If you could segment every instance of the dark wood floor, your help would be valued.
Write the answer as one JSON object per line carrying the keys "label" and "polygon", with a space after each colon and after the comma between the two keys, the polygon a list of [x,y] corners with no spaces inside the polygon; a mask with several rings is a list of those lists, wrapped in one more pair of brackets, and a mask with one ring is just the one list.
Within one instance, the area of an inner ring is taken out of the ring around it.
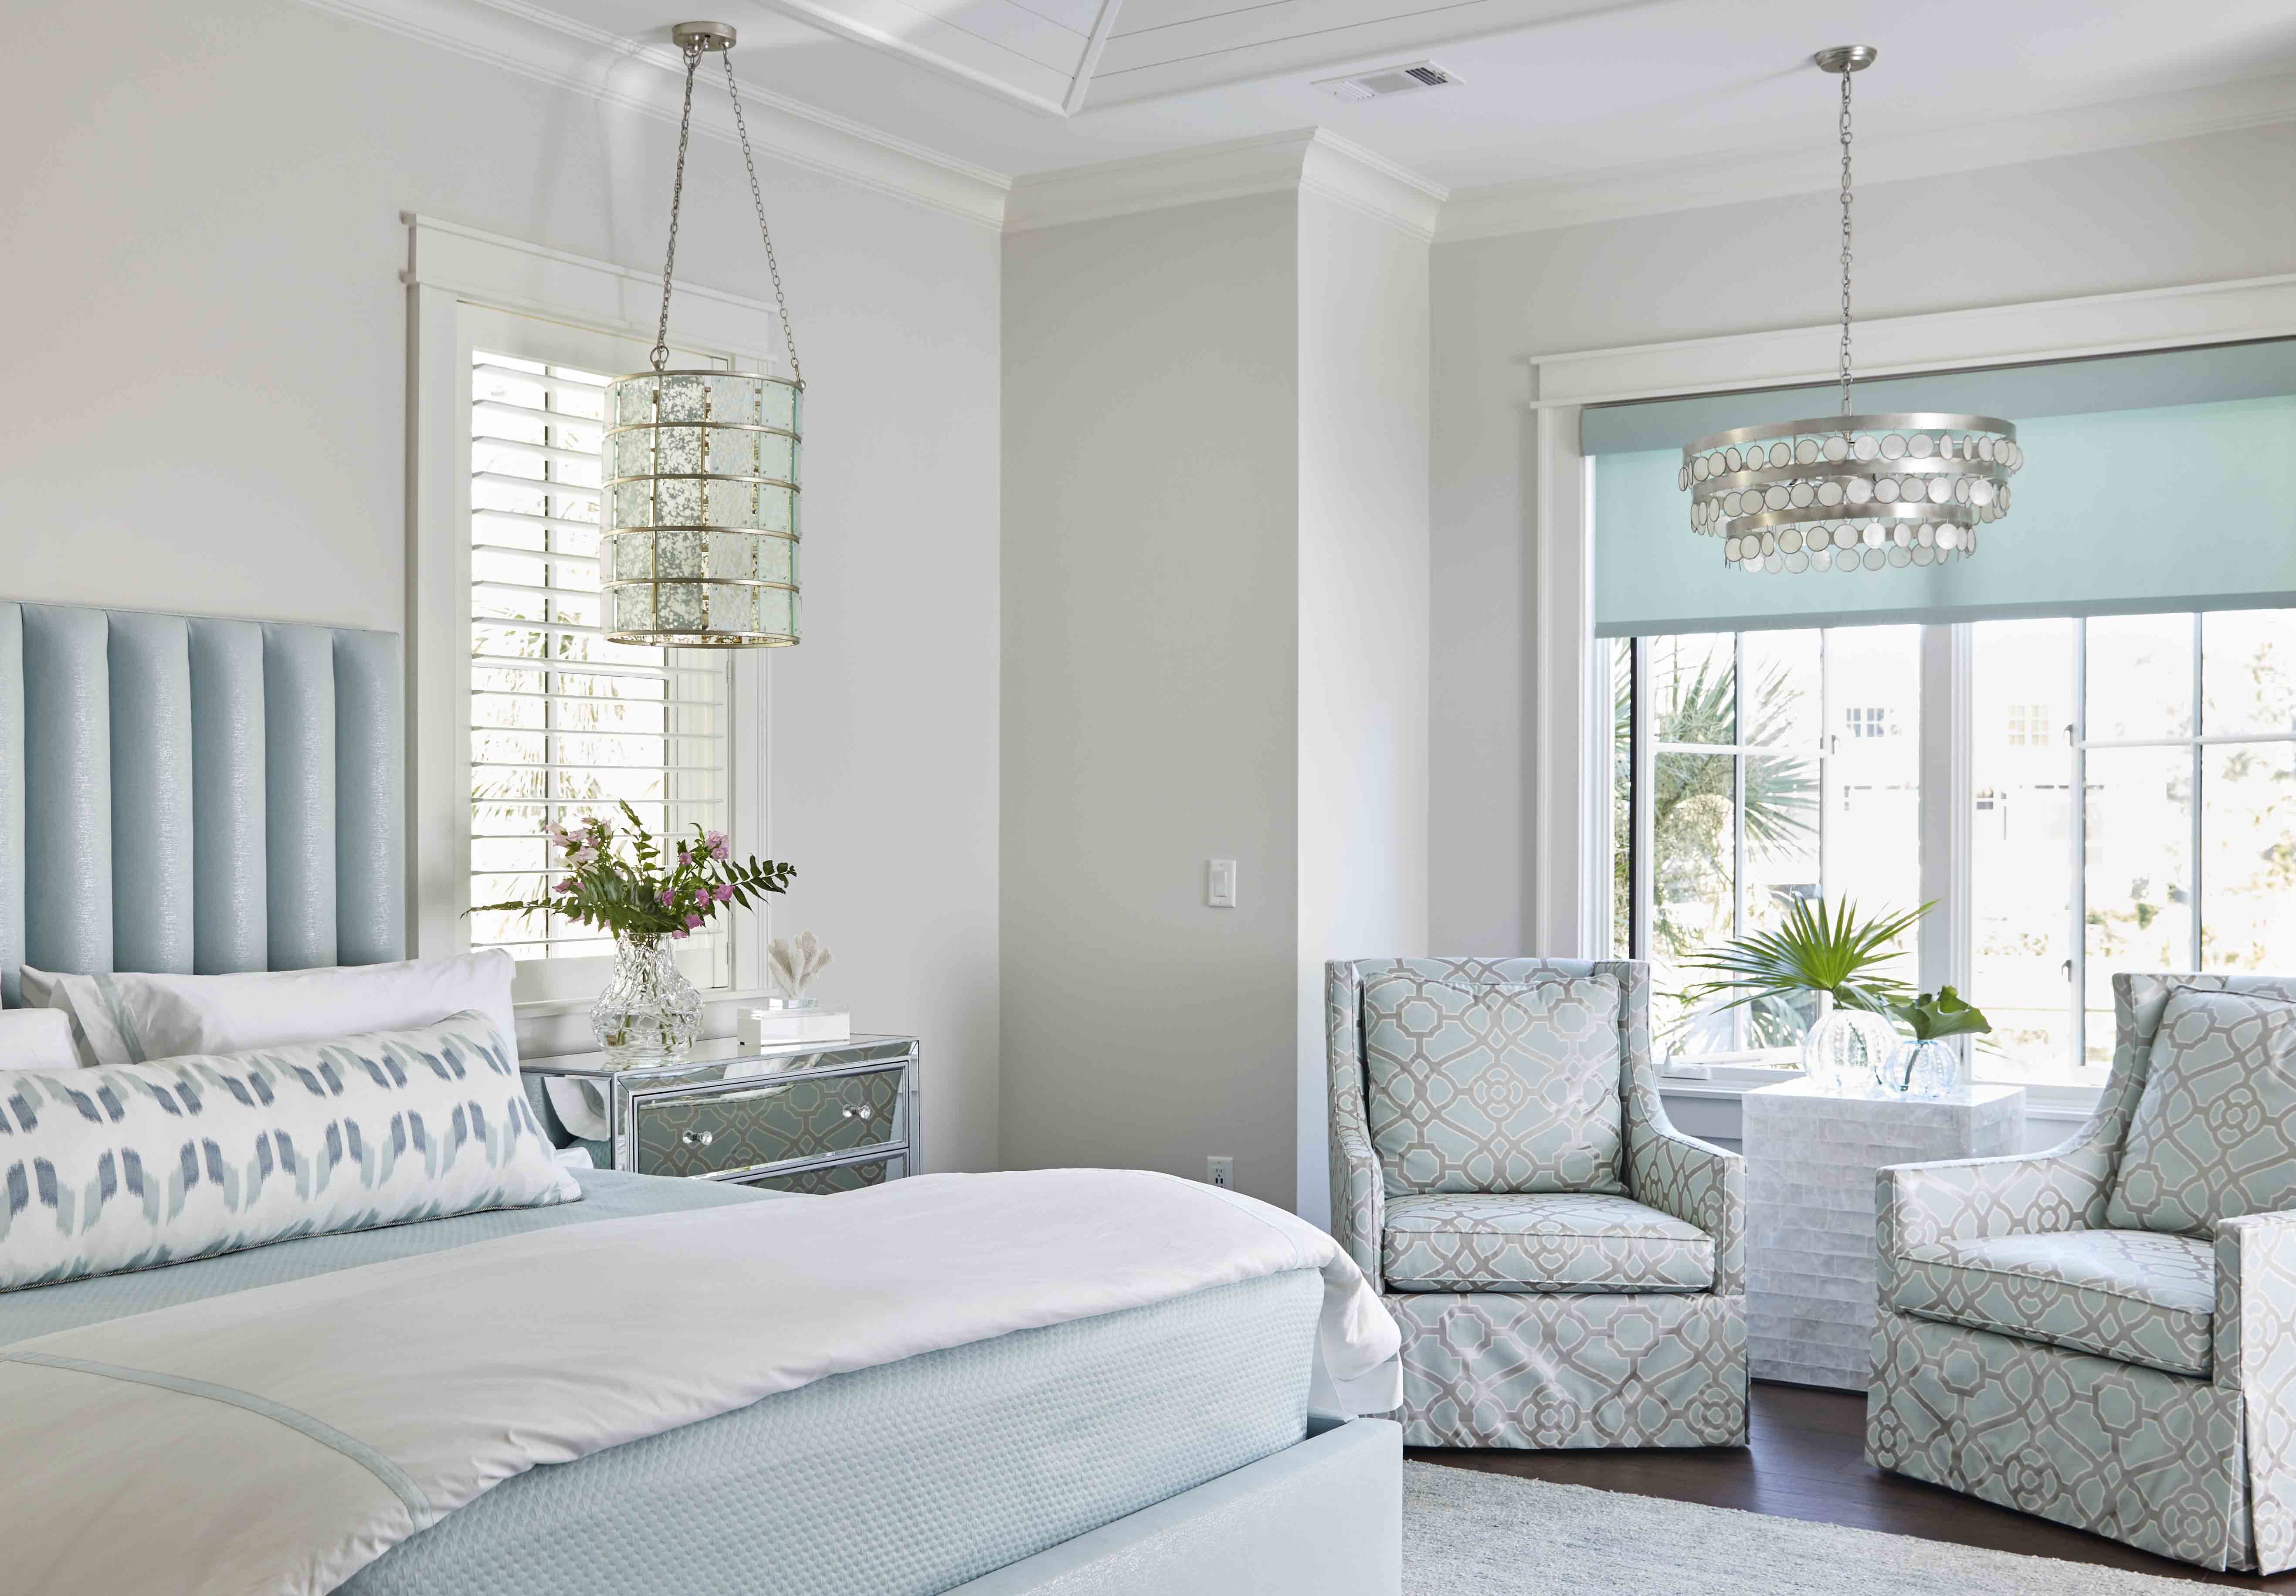
{"label": "dark wood floor", "polygon": [[2210,1573],[2124,1547],[2116,1543],[1874,1469],[1863,1459],[1864,1395],[1758,1381],[1753,1388],[1751,1445],[1747,1449],[1542,1453],[1413,1449],[1406,1454],[1415,1461],[1724,1507],[2275,1592],[2296,1592],[2296,1573],[2268,1578]]}

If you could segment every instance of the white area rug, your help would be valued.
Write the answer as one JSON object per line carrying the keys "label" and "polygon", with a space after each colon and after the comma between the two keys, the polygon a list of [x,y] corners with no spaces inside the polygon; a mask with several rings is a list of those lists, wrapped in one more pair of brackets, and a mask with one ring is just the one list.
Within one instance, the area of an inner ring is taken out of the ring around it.
{"label": "white area rug", "polygon": [[1765,1515],[1416,1462],[1405,1463],[1404,1596],[1969,1596],[1994,1592],[2029,1596],[2198,1596],[2198,1583]]}

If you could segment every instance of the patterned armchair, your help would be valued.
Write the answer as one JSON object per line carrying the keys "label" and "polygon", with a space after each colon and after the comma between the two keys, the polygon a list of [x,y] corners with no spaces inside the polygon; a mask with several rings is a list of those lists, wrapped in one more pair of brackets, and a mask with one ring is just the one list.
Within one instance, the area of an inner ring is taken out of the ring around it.
{"label": "patterned armchair", "polygon": [[1747,1427],[1742,1160],[1673,1130],[1660,1101],[1649,1047],[1649,967],[1640,962],[1448,959],[1333,962],[1326,966],[1333,1233],[1376,1285],[1402,1330],[1403,1420],[1406,1445],[1557,1448],[1742,1445]]}
{"label": "patterned armchair", "polygon": [[1884,1168],[1877,1184],[1880,1310],[1866,1445],[1874,1464],[2212,1569],[2285,1570],[2296,1565],[2296,978],[2124,973],[2114,978],[2118,1045],[2098,1111],[2071,1140],[2047,1154]]}

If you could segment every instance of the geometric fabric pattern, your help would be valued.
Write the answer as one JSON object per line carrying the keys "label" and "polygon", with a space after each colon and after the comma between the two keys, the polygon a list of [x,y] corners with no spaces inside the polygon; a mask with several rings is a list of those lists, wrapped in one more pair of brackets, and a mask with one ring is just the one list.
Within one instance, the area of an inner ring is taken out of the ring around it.
{"label": "geometric fabric pattern", "polygon": [[2106,1216],[2114,1227],[2206,1235],[2217,1220],[2233,1215],[2296,1208],[2296,1004],[2247,994],[2180,989],[2170,995],[2152,1045],[2143,1093],[2131,1121]]}
{"label": "geometric fabric pattern", "polygon": [[1625,1197],[1594,1193],[1428,1194],[1390,1199],[1382,1256],[1386,1288],[1397,1291],[1620,1292],[1710,1290],[1714,1278],[1714,1242],[1696,1227]]}
{"label": "geometric fabric pattern", "polygon": [[2213,1245],[2193,1238],[2144,1231],[2079,1231],[1952,1241],[1915,1249],[1899,1263],[1891,1305],[1915,1316],[2030,1338],[2172,1372],[2206,1378],[2212,1372],[2215,1297]]}
{"label": "geometric fabric pattern", "polygon": [[1884,1309],[1877,1328],[1874,1382],[1869,1400],[1867,1457],[1876,1466],[2214,1570],[2254,1567],[2245,1489],[2245,1437],[2240,1397],[2210,1383],[2035,1341],[1917,1319]]}
{"label": "geometric fabric pattern", "polygon": [[[2296,979],[2244,975],[2117,974],[2113,979],[2117,1035],[2112,1070],[2093,1117],[2064,1144],[2048,1154],[1888,1167],[1877,1176],[1877,1244],[1882,1301],[1868,1412],[1867,1456],[1876,1464],[2210,1568],[2278,1573],[2296,1567],[2296,1212],[2222,1217],[2199,1243],[2213,1249],[2209,1373],[2174,1372],[2137,1357],[2108,1357],[2035,1338],[2038,1297],[2012,1310],[2027,1327],[2017,1335],[1914,1316],[1893,1305],[1939,1288],[1929,1266],[1985,1241],[2137,1228],[2112,1223],[2117,1175],[2141,1101],[2172,1101],[2182,1090],[2147,1093],[2155,1053],[2175,1058],[2163,1080],[2197,1063],[2215,1078],[2234,1055],[2275,1068],[2261,1011],[2229,1022],[2210,1004],[2196,1023],[2177,1005],[2178,1035],[2162,1046],[2163,1026],[2178,994],[2195,991],[2296,1003]],[[2117,1271],[2146,1260],[2146,1291],[2161,1304],[2189,1301],[2190,1271],[2124,1237],[2084,1256],[2092,1289],[2113,1248],[2124,1249]],[[2152,1349],[2169,1328],[2162,1321],[2140,1332],[2133,1315],[2112,1327]],[[2246,1144],[2244,1116],[2220,1117],[2237,1160]],[[2216,1079],[2211,1101],[2242,1101]],[[2210,1042],[2227,1023],[2241,1040]],[[2070,1254],[2053,1265],[2071,1284]],[[2171,1181],[2159,1191],[2194,1190]]]}
{"label": "geometric fabric pattern", "polygon": [[1363,1043],[1370,1124],[1390,1196],[1427,1192],[1622,1191],[1620,994],[1617,981],[1603,977],[1548,976],[1505,984],[1439,978],[1405,970],[1366,981],[1362,993]]}
{"label": "geometric fabric pattern", "polygon": [[[1397,1413],[1407,1445],[1554,1448],[1734,1445],[1747,1439],[1743,1160],[1675,1130],[1660,1100],[1650,1040],[1650,966],[1638,962],[1457,959],[1343,960],[1325,966],[1332,1234],[1375,1283],[1402,1333],[1403,1404]],[[1536,1036],[1516,1057],[1612,1058],[1607,1089],[1620,1107],[1616,1187],[1608,1191],[1431,1192],[1395,1190],[1373,1134],[1368,1035],[1379,1011],[1398,1012],[1397,992],[1443,993],[1459,1013],[1480,991],[1507,997],[1551,985],[1576,1003],[1609,986],[1599,1040],[1570,1013],[1558,1037]],[[1464,1271],[1485,1276],[1471,1291],[1441,1289]]]}
{"label": "geometric fabric pattern", "polygon": [[1406,1445],[1549,1450],[1742,1445],[1747,1436],[1743,1299],[1694,1293],[1540,1296],[1519,1294],[1397,1293],[1382,1297],[1401,1330],[1404,1403],[1399,1413]]}
{"label": "geometric fabric pattern", "polygon": [[487,1016],[468,1011],[431,1026],[316,1043],[137,1064],[0,1074],[0,1290],[181,1262],[286,1240],[504,1207],[547,1206],[580,1198],[524,1096],[508,1046]]}

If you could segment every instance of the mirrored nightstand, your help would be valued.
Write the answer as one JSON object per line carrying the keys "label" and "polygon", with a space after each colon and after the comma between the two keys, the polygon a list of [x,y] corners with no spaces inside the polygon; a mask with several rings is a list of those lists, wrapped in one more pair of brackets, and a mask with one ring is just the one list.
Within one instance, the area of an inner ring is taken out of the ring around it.
{"label": "mirrored nightstand", "polygon": [[920,1157],[916,1038],[861,1035],[841,1043],[746,1047],[731,1038],[701,1044],[685,1059],[669,1064],[616,1066],[602,1053],[531,1060],[522,1065],[528,1098],[557,1145],[586,1147],[601,1166],[644,1174],[729,1181],[785,1191],[816,1194],[873,1185],[917,1172]]}

